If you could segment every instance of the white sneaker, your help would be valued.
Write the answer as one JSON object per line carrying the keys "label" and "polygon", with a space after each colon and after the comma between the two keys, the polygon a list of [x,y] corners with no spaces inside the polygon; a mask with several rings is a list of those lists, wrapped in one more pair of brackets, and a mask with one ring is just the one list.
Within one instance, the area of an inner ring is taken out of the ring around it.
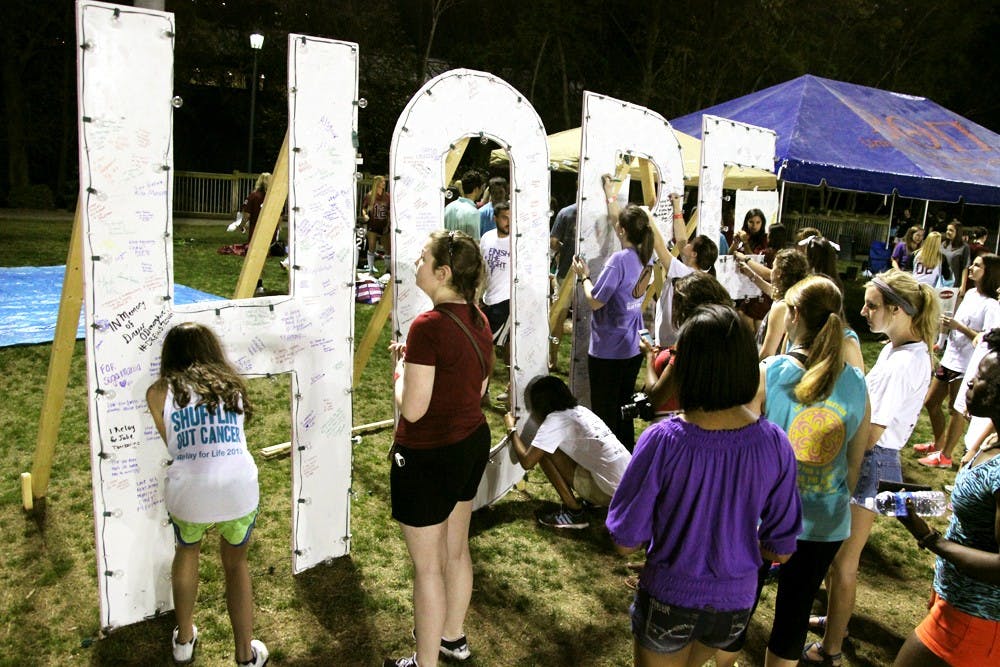
{"label": "white sneaker", "polygon": [[194,653],[198,637],[198,631],[197,626],[192,625],[192,639],[188,642],[179,644],[177,640],[179,628],[175,627],[172,634],[172,650],[175,663],[180,665],[192,663],[194,657]]}
{"label": "white sneaker", "polygon": [[247,665],[253,667],[264,667],[267,663],[269,659],[269,652],[266,646],[262,641],[255,639],[251,640],[251,646],[253,658],[251,661],[242,663],[237,662],[238,665]]}

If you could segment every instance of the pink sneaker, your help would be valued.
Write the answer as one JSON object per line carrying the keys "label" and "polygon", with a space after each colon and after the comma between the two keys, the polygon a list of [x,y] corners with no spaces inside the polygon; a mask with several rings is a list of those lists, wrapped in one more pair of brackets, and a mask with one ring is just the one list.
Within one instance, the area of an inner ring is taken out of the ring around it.
{"label": "pink sneaker", "polygon": [[937,451],[935,442],[931,441],[932,442],[928,442],[914,445],[914,450],[919,453],[928,454],[933,453]]}
{"label": "pink sneaker", "polygon": [[938,468],[950,469],[953,462],[951,458],[944,456],[941,452],[937,451],[932,453],[925,457],[918,459],[918,463],[924,466]]}

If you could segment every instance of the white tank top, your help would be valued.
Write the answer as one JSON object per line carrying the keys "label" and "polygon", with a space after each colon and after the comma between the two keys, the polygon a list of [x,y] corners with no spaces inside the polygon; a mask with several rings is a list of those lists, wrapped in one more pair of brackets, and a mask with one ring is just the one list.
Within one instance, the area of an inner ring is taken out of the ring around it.
{"label": "white tank top", "polygon": [[259,501],[258,474],[256,465],[247,448],[244,427],[244,415],[229,411],[221,404],[213,413],[204,405],[199,405],[200,396],[192,391],[189,404],[183,408],[176,406],[172,392],[168,386],[163,412],[167,446],[172,462],[167,471],[165,487],[166,508],[172,516],[189,522],[211,523],[241,518],[256,509]]}

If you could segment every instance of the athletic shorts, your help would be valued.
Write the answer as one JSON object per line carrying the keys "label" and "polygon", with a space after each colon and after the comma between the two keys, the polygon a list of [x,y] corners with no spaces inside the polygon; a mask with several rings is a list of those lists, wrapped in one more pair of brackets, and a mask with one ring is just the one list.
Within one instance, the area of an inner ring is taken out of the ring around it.
{"label": "athletic shorts", "polygon": [[716,649],[730,645],[743,631],[750,619],[751,609],[732,611],[717,611],[711,608],[691,609],[665,604],[655,599],[640,587],[637,591],[631,610],[632,631],[637,644],[650,651],[665,654],[676,653],[695,641]]}
{"label": "athletic shorts", "polygon": [[206,532],[214,526],[218,526],[220,536],[233,546],[238,547],[246,543],[249,539],[255,525],[258,509],[254,510],[241,518],[211,523],[205,523],[189,522],[169,515],[177,542],[184,546],[190,546],[201,542]]}
{"label": "athletic shorts", "polygon": [[403,524],[414,528],[435,525],[446,520],[458,502],[470,501],[475,497],[489,457],[491,438],[488,424],[484,422],[472,435],[457,443],[431,449],[413,449],[394,443],[390,479],[392,518]]}
{"label": "athletic shorts", "polygon": [[591,472],[587,469],[577,464],[574,472],[574,476],[572,481],[573,489],[580,497],[596,507],[609,507],[612,497],[605,493],[595,481]]}
{"label": "athletic shorts", "polygon": [[873,506],[869,507],[877,493],[878,481],[883,480],[897,482],[903,482],[899,452],[895,450],[876,446],[865,453],[861,466],[858,481],[852,498],[851,503],[874,511]]}
{"label": "athletic shorts", "polygon": [[931,607],[927,615],[914,631],[918,639],[933,653],[950,665],[984,665],[996,664],[1000,654],[1000,621],[987,620],[960,611],[941,598],[934,591],[931,598]]}
{"label": "athletic shorts", "polygon": [[491,332],[493,332],[494,344],[500,346],[505,344],[509,335],[509,328],[505,328],[510,316],[510,300],[505,300],[492,305],[483,304],[482,311],[486,316],[490,326]]}
{"label": "athletic shorts", "polygon": [[934,377],[945,384],[949,384],[958,380],[960,380],[964,377],[964,373],[947,368],[939,364],[934,373]]}

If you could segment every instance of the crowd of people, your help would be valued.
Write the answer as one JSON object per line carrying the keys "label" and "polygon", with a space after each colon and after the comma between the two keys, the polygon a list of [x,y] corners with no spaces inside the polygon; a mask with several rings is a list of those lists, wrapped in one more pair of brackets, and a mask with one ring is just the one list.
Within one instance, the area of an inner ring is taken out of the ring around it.
{"label": "crowd of people", "polygon": [[[604,177],[608,221],[621,246],[592,276],[593,266],[579,258],[552,263],[578,284],[579,306],[591,309],[588,407],[555,375],[539,376],[522,389],[526,414],[504,416],[512,453],[527,471],[538,465],[562,502],[559,512],[539,512],[539,522],[556,529],[584,529],[606,508],[605,526],[619,553],[645,552],[630,612],[636,665],[734,665],[764,586],[777,569],[774,617],[763,662],[768,665],[839,665],[856,594],[860,558],[877,516],[875,500],[881,481],[902,482],[901,455],[925,406],[931,418],[936,441],[917,447],[944,468],[971,418],[965,455],[955,481],[952,522],[943,537],[913,513],[898,518],[923,547],[938,555],[930,613],[900,649],[897,665],[985,665],[1000,657],[1000,461],[995,431],[1000,405],[1000,256],[954,248],[962,229],[949,224],[944,246],[909,231],[893,252],[893,268],[870,278],[860,313],[885,344],[867,375],[858,337],[848,323],[834,247],[816,230],[799,230],[793,247],[783,248],[785,229],[769,234],[762,211],[751,210],[730,248],[743,273],[769,297],[764,311],[736,303],[713,275],[719,244],[704,235],[688,241],[680,195],[672,195],[674,248],[668,247],[647,208],[618,205],[612,177]],[[468,540],[472,504],[487,464],[492,438],[483,407],[495,360],[506,342],[497,331],[509,329],[511,219],[506,181],[489,182],[488,210],[474,205],[485,184],[474,171],[462,178],[463,195],[445,209],[445,229],[431,234],[416,260],[416,284],[433,303],[389,349],[395,361],[393,391],[399,419],[389,456],[391,507],[413,564],[414,654],[384,662],[395,667],[433,667],[441,659],[464,661],[472,655],[464,626],[473,591],[473,569]],[[252,410],[245,388],[210,330],[190,323],[173,328],[165,338],[160,378],[147,393],[153,417],[173,459],[165,498],[177,538],[173,584],[178,623],[172,639],[175,660],[191,660],[197,636],[193,615],[199,546],[207,528],[218,523],[238,663],[263,665],[269,652],[252,634],[252,596],[245,552],[257,513],[256,468],[246,451],[243,423]],[[241,442],[230,459],[185,457],[178,428],[206,413],[235,426]],[[949,274],[961,280],[961,302],[954,314],[942,314],[939,296],[925,276]],[[644,360],[650,420],[636,443],[630,403]],[[655,335],[644,340],[643,302],[658,262],[667,278],[655,308]],[[230,504],[208,516],[190,499],[226,494]],[[552,249],[567,252],[562,229],[574,213],[556,216]],[[813,599],[826,581],[827,614],[812,617]],[[806,644],[809,629],[821,631],[823,640]],[[944,399],[952,421],[944,425]],[[935,371],[933,355],[944,347]]]}

